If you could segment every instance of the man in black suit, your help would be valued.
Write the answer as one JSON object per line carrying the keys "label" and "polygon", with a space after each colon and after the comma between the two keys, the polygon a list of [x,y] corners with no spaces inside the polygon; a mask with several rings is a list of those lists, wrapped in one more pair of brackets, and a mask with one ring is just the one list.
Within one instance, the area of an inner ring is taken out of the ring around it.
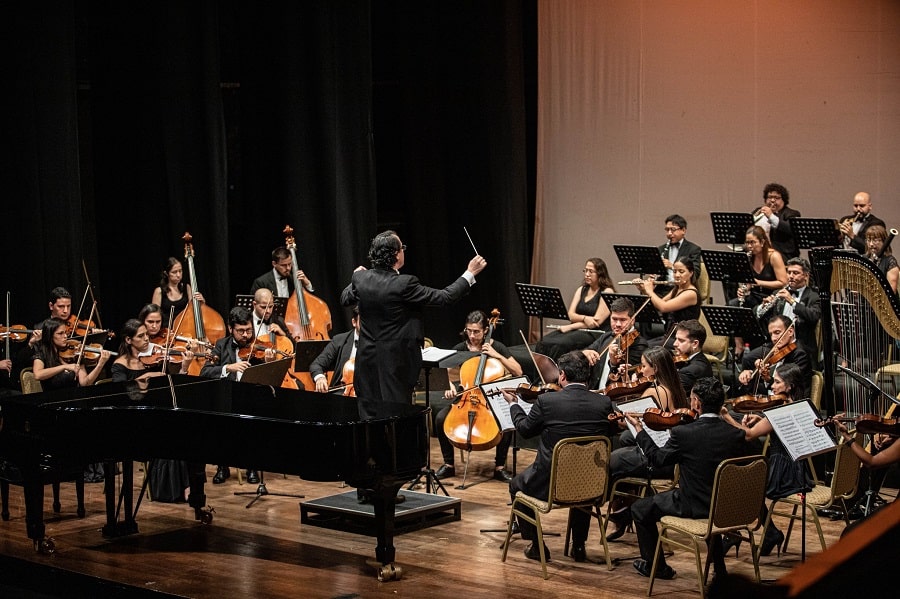
{"label": "man in black suit", "polygon": [[[762,345],[749,352],[745,352],[742,364],[743,369],[737,377],[742,386],[737,394],[766,394],[773,383],[772,373],[781,363],[794,363],[801,369],[805,389],[810,389],[812,376],[812,366],[808,355],[802,347],[796,344],[796,339],[791,319],[781,314],[772,317],[767,325],[770,338],[770,342]],[[795,349],[782,356],[778,356],[778,352],[791,344],[795,344]],[[764,363],[765,358],[770,355],[777,359],[772,359],[768,364]],[[776,350],[772,354],[773,346]]]}
{"label": "man in black suit", "polygon": [[[353,360],[355,373],[355,357],[358,346],[359,332],[359,322],[358,309],[354,307],[351,320],[352,330],[335,335],[328,344],[310,366],[310,374],[314,380],[316,392],[328,392],[329,388],[342,387],[343,368],[348,361]],[[329,383],[327,376],[327,371],[334,371]]]}
{"label": "man in black suit", "polygon": [[372,268],[359,267],[354,271],[350,284],[342,291],[341,300],[343,306],[358,305],[360,320],[360,339],[355,365],[354,382],[361,418],[374,418],[381,402],[409,403],[422,363],[421,349],[424,341],[419,312],[425,306],[442,306],[451,304],[461,299],[475,282],[475,276],[485,268],[487,262],[479,255],[471,259],[464,274],[442,290],[422,285],[416,277],[399,273],[404,264],[406,247],[395,232],[388,230],[373,238],[369,253]]}
{"label": "man in black suit", "polygon": [[675,362],[678,369],[678,374],[686,395],[689,395],[694,384],[699,378],[712,376],[712,366],[701,349],[707,338],[706,330],[698,320],[693,319],[680,322],[676,325],[674,346],[676,351],[676,356],[685,356],[687,360]]}
{"label": "man in black suit", "polygon": [[862,254],[866,252],[865,234],[867,229],[872,226],[879,225],[887,229],[885,222],[871,213],[872,207],[870,195],[866,192],[859,192],[853,198],[853,214],[840,218],[840,230],[843,236],[844,248],[853,249]]}
{"label": "man in black suit", "polygon": [[[640,365],[641,356],[648,346],[635,327],[633,320],[635,309],[633,302],[627,298],[621,297],[612,302],[609,319],[611,330],[603,334],[587,348],[582,350],[592,369],[589,385],[593,389],[604,389],[611,380],[620,380],[629,365]],[[627,352],[621,348],[627,344]]]}
{"label": "man in black suit", "polygon": [[816,335],[816,328],[821,318],[821,306],[818,292],[809,286],[810,264],[806,259],[798,257],[788,260],[786,264],[789,285],[763,301],[756,309],[757,318],[765,323],[774,315],[781,314],[794,319],[794,327],[797,340],[810,358],[813,366],[817,366],[819,353]]}
{"label": "man in black suit", "polygon": [[[588,361],[582,352],[576,350],[565,354],[559,358],[559,383],[563,390],[558,392],[548,392],[540,395],[527,414],[518,402],[517,395],[508,391],[503,391],[504,398],[510,403],[510,413],[517,432],[527,438],[540,434],[540,443],[536,458],[530,467],[513,478],[509,484],[511,499],[519,490],[533,497],[547,499],[548,495],[553,449],[558,441],[565,438],[594,435],[608,435],[613,431],[608,419],[613,406],[608,396],[592,393],[586,386],[590,371]],[[588,537],[590,515],[581,510],[572,508],[570,515],[573,539],[572,558],[580,562],[586,560],[585,543]],[[518,525],[522,538],[532,542],[525,550],[526,558],[540,560],[539,548],[536,544],[536,528],[525,520],[519,520]],[[549,562],[549,551],[544,547],[545,556]]]}
{"label": "man in black suit", "polygon": [[773,247],[782,254],[785,261],[791,258],[799,256],[799,250],[789,222],[792,218],[801,217],[800,212],[789,207],[789,192],[785,187],[777,183],[770,183],[765,186],[763,193],[764,204],[754,213],[770,225],[768,234]]}
{"label": "man in black suit", "polygon": [[684,239],[687,227],[687,220],[677,214],[666,217],[665,223],[665,231],[667,242],[658,248],[664,264],[668,271],[666,281],[674,281],[672,270],[674,262],[688,260],[694,265],[693,272],[699,277],[701,270],[701,246]]}
{"label": "man in black suit", "polygon": [[[258,289],[263,288],[269,289],[275,297],[290,297],[294,289],[294,286],[291,275],[293,261],[290,253],[285,247],[278,247],[272,253],[272,269],[255,279],[251,287],[251,293],[255,293]],[[297,278],[311,294],[314,290],[312,283],[301,269],[297,271]]]}
{"label": "man in black suit", "polygon": [[[643,576],[649,577],[659,535],[657,524],[664,515],[692,518],[704,518],[708,515],[715,472],[722,460],[754,454],[754,447],[745,440],[744,433],[718,417],[726,398],[720,380],[712,377],[697,379],[690,394],[691,407],[701,415],[693,423],[672,427],[670,438],[663,447],[658,447],[644,429],[641,422],[634,414],[626,413],[626,418],[638,431],[636,441],[654,468],[680,465],[679,485],[676,489],[641,499],[634,503],[631,509],[641,555],[632,565]],[[716,575],[721,576],[726,573],[723,547],[720,536],[713,540],[710,549]],[[660,551],[656,577],[663,579],[673,579],[677,573],[666,563],[664,554]]]}

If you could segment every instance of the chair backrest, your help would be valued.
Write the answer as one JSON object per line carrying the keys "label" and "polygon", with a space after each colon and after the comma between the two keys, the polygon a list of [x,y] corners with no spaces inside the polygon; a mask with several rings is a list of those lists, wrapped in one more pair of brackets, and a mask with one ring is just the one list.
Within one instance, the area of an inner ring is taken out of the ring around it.
{"label": "chair backrest", "polygon": [[710,527],[723,528],[750,524],[758,518],[765,498],[768,466],[766,458],[762,454],[725,460],[718,466],[715,476],[709,518]]}
{"label": "chair backrest", "polygon": [[822,373],[817,371],[813,371],[810,390],[810,399],[817,410],[821,409],[821,400],[824,384],[824,377]]}
{"label": "chair backrest", "polygon": [[548,497],[548,504],[576,504],[586,502],[606,495],[609,474],[610,440],[604,436],[587,436],[561,439],[554,448],[551,469],[551,476]]}
{"label": "chair backrest", "polygon": [[27,367],[22,370],[20,374],[20,385],[23,394],[29,394],[42,392],[41,382],[34,378],[32,367]]}
{"label": "chair backrest", "polygon": [[842,443],[837,446],[835,461],[835,466],[831,484],[832,500],[842,496],[846,498],[853,496],[856,492],[860,474],[860,460],[847,443]]}
{"label": "chair backrest", "polygon": [[710,298],[711,282],[704,262],[701,259],[700,264],[700,272],[698,275],[696,286],[698,290],[701,302],[705,302]]}
{"label": "chair backrest", "polygon": [[703,345],[702,350],[705,354],[711,355],[721,360],[724,360],[729,346],[729,337],[725,336],[717,335],[712,334],[708,321],[702,311],[698,320],[707,332],[707,338]]}

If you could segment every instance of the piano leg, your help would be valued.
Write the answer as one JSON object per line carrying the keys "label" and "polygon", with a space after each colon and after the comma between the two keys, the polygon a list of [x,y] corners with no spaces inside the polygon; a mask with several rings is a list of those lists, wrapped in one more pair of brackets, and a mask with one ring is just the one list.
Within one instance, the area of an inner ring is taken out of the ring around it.
{"label": "piano leg", "polygon": [[104,469],[105,475],[104,482],[104,490],[106,503],[107,523],[102,529],[102,536],[112,538],[139,533],[134,514],[133,461],[122,461],[122,484],[120,501],[124,503],[123,508],[125,516],[121,525],[118,520],[116,485],[116,462],[104,462]]}
{"label": "piano leg", "polygon": [[399,580],[402,576],[402,568],[394,565],[395,555],[395,548],[393,544],[395,509],[395,503],[397,495],[403,483],[392,485],[387,485],[369,493],[374,509],[377,542],[376,551],[376,559],[377,577],[379,581],[384,582],[394,580]]}
{"label": "piano leg", "polygon": [[53,541],[45,536],[45,527],[43,517],[44,493],[44,486],[40,478],[39,468],[35,473],[23,468],[23,488],[25,503],[27,537],[33,541],[35,550],[40,553],[52,553],[55,549]]}

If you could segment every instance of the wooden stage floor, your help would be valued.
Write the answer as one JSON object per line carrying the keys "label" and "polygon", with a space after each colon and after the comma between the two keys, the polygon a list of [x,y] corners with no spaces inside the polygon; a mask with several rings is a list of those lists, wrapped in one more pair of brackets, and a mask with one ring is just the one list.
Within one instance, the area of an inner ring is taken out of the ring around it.
{"label": "wooden stage floor", "polygon": [[[248,497],[232,495],[236,491],[255,491],[256,485],[239,486],[235,476],[222,485],[207,484],[208,503],[216,510],[212,525],[199,525],[186,505],[144,502],[138,515],[139,535],[105,541],[99,532],[104,522],[102,484],[86,484],[87,517],[79,520],[75,513],[73,484],[63,484],[61,516],[51,517],[49,486],[45,511],[48,533],[55,539],[57,550],[52,556],[36,555],[25,533],[23,498],[19,487],[11,487],[10,522],[0,522],[0,597],[140,596],[227,597],[305,597],[328,598],[369,597],[419,597],[457,599],[461,596],[571,598],[614,596],[622,599],[646,597],[647,581],[633,570],[631,562],[638,554],[635,536],[630,533],[609,546],[613,557],[621,560],[611,572],[606,569],[595,526],[588,543],[588,563],[576,563],[563,555],[563,537],[552,537],[547,541],[552,557],[549,580],[542,580],[539,563],[523,558],[524,541],[515,538],[506,564],[500,562],[503,533],[480,530],[505,528],[508,511],[508,485],[485,478],[492,472],[493,451],[472,453],[469,478],[483,481],[462,491],[452,488],[461,478],[445,480],[449,494],[462,499],[462,519],[396,536],[397,562],[405,570],[401,581],[379,583],[369,562],[374,558],[374,538],[300,523],[299,499],[274,496],[263,497],[247,510]],[[692,558],[680,551],[668,561],[680,573],[675,580],[656,582],[653,596],[698,597]],[[311,499],[343,492],[339,483],[315,483],[269,473],[266,481],[269,492],[302,494]],[[800,535],[795,531],[787,554],[761,558],[762,579],[773,581],[800,563]],[[736,560],[733,550],[727,560],[730,572],[752,577],[753,567],[745,544]],[[545,530],[564,532],[566,511],[557,509],[545,519]],[[837,541],[843,522],[823,521],[828,546]],[[27,580],[40,594],[2,586],[15,578]],[[821,551],[813,524],[809,523],[808,556]],[[533,459],[533,451],[519,451],[519,470]],[[438,466],[440,458],[436,440],[432,440],[432,463]],[[144,473],[137,471],[134,479],[139,485]],[[775,518],[780,528],[785,529],[785,522]]]}

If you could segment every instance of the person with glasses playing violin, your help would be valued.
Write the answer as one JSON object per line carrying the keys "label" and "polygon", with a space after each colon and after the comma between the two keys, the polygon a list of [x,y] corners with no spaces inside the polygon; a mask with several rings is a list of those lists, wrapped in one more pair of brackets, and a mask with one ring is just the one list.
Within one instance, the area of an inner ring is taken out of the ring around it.
{"label": "person with glasses playing violin", "polygon": [[100,350],[95,365],[89,373],[86,367],[86,360],[83,356],[79,361],[77,356],[70,358],[65,357],[68,352],[77,353],[78,345],[70,342],[65,321],[54,318],[45,320],[40,331],[40,338],[34,350],[33,371],[35,379],[40,381],[43,391],[62,388],[94,385],[111,354],[106,350]]}
{"label": "person with glasses playing violin", "polygon": [[765,395],[770,393],[773,382],[772,372],[781,364],[795,364],[801,369],[805,389],[810,387],[812,378],[812,367],[808,354],[797,342],[791,319],[783,315],[775,315],[769,321],[767,326],[770,342],[762,345],[746,353],[743,358],[743,369],[738,376],[738,380],[741,385],[736,394]]}
{"label": "person with glasses playing violin", "polygon": [[610,307],[610,320],[611,330],[602,335],[586,349],[582,350],[592,369],[590,380],[590,389],[605,389],[609,383],[625,379],[629,365],[639,365],[641,356],[648,346],[634,325],[635,306],[628,298],[620,297],[613,301]]}
{"label": "person with glasses playing violin", "polygon": [[[514,377],[522,376],[522,368],[504,344],[492,338],[489,343],[484,343],[489,319],[486,313],[480,310],[476,310],[468,314],[462,333],[466,339],[453,347],[453,351],[484,353],[490,358],[496,358],[503,366],[504,370]],[[436,473],[436,478],[441,480],[455,475],[455,450],[444,430],[444,422],[453,406],[452,402],[436,415],[434,427],[441,449],[444,462]],[[512,441],[512,431],[507,431],[495,448],[495,462],[494,479],[507,483],[513,478],[505,469],[506,458]],[[452,369],[449,375],[457,380],[451,381],[451,388],[445,392],[445,399],[455,400],[464,389],[459,386],[459,369]]]}

